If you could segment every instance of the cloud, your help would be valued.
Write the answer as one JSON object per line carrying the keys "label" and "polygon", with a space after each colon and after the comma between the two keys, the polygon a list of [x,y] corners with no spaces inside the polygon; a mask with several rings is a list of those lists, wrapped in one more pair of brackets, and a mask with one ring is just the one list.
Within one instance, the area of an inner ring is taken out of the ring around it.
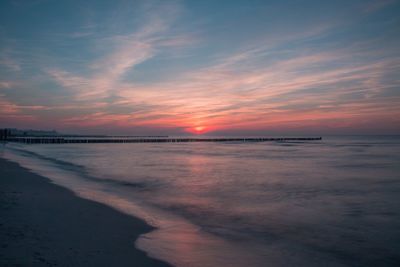
{"label": "cloud", "polygon": [[14,59],[10,57],[7,53],[3,53],[0,57],[0,65],[2,65],[4,66],[10,70],[18,72],[21,71],[21,65]]}
{"label": "cloud", "polygon": [[[388,83],[381,80],[389,69],[400,70],[399,60],[393,59],[386,59],[368,64],[351,64],[347,65],[339,64],[347,61],[349,54],[341,51],[326,53],[316,53],[308,55],[302,55],[282,60],[268,66],[238,71],[237,67],[242,60],[246,61],[253,57],[252,53],[244,53],[229,56],[226,60],[209,67],[187,74],[175,79],[169,83],[164,82],[143,87],[138,86],[122,88],[119,95],[126,99],[140,99],[146,103],[156,102],[167,111],[168,120],[164,117],[158,123],[169,122],[175,117],[174,123],[183,127],[194,127],[200,124],[206,124],[221,128],[236,125],[254,125],[298,120],[300,121],[312,119],[316,120],[342,118],[347,119],[354,115],[354,111],[348,103],[359,103],[356,110],[360,113],[370,113],[383,104],[385,99],[372,99],[388,88]],[[359,94],[358,99],[351,99],[346,96],[353,93]],[[379,113],[390,112],[385,108],[381,108]],[[298,108],[301,106],[310,107],[305,109]],[[328,108],[329,106],[337,109]]]}
{"label": "cloud", "polygon": [[110,47],[109,51],[99,58],[90,63],[88,67],[92,70],[92,74],[88,76],[83,76],[60,69],[49,69],[45,71],[57,82],[62,86],[73,90],[76,94],[76,98],[88,100],[93,99],[103,98],[118,90],[120,81],[127,72],[132,70],[136,66],[157,55],[157,46],[181,46],[189,43],[189,39],[182,36],[175,38],[169,35],[168,30],[178,14],[180,9],[178,5],[172,4],[161,4],[157,7],[152,6],[143,11],[147,17],[141,28],[132,33],[121,35],[114,35],[99,39],[99,46],[106,47]]}
{"label": "cloud", "polygon": [[18,114],[20,110],[17,105],[7,100],[0,96],[0,114],[2,114],[2,116]]}
{"label": "cloud", "polygon": [[397,2],[395,1],[397,0],[373,0],[366,3],[363,8],[363,12],[368,13],[370,13],[378,11],[387,7]]}
{"label": "cloud", "polygon": [[9,81],[1,81],[0,79],[0,89],[9,89],[13,87],[14,85],[15,87],[15,82]]}

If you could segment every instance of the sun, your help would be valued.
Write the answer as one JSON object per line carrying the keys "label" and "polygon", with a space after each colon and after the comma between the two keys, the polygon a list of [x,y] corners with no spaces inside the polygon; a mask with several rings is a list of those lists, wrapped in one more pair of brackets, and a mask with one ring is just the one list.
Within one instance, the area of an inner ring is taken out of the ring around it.
{"label": "sun", "polygon": [[212,128],[208,126],[199,124],[195,124],[190,127],[185,128],[185,131],[192,134],[196,135],[200,135],[210,132]]}
{"label": "sun", "polygon": [[193,134],[197,134],[199,135],[205,133],[207,130],[208,129],[204,126],[197,126],[190,128],[187,130]]}

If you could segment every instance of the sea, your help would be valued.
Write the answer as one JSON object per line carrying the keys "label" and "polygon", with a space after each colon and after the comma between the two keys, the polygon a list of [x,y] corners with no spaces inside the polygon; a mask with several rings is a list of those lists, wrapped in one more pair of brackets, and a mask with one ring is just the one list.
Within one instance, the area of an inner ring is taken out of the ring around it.
{"label": "sea", "polygon": [[400,136],[325,136],[321,141],[271,142],[229,142],[157,143],[91,144],[27,144],[9,143],[1,145],[0,156],[16,162],[38,174],[48,177],[54,183],[70,189],[81,197],[106,204],[124,213],[141,218],[157,229],[143,235],[136,241],[135,246],[156,258],[164,260],[177,267],[226,267],[311,266],[400,266]]}

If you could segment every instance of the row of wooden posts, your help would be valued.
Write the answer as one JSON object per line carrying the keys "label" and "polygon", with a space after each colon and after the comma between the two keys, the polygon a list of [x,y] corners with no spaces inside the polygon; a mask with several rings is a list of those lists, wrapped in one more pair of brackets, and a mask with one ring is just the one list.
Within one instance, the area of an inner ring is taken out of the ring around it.
{"label": "row of wooden posts", "polygon": [[0,129],[0,140],[6,140],[10,137],[11,133],[10,135],[10,130],[8,129]]}
{"label": "row of wooden posts", "polygon": [[311,141],[322,140],[322,137],[284,137],[276,138],[278,137],[266,138],[106,138],[76,138],[50,137],[9,137],[4,139],[2,139],[11,142],[15,142],[31,144],[54,144],[77,143],[170,143],[193,142],[255,142],[278,141]]}

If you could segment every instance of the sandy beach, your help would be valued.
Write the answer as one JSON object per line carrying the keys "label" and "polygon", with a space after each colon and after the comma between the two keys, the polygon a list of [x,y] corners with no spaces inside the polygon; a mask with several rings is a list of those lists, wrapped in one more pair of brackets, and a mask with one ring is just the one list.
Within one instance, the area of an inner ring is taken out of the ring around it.
{"label": "sandy beach", "polygon": [[139,235],[151,231],[151,227],[142,220],[128,216],[102,204],[79,198],[68,190],[51,183],[49,179],[35,174],[15,163],[0,158],[0,266],[138,266],[142,267],[149,266],[154,267],[171,266],[160,261],[150,258],[143,252],[135,248],[134,244]]}

